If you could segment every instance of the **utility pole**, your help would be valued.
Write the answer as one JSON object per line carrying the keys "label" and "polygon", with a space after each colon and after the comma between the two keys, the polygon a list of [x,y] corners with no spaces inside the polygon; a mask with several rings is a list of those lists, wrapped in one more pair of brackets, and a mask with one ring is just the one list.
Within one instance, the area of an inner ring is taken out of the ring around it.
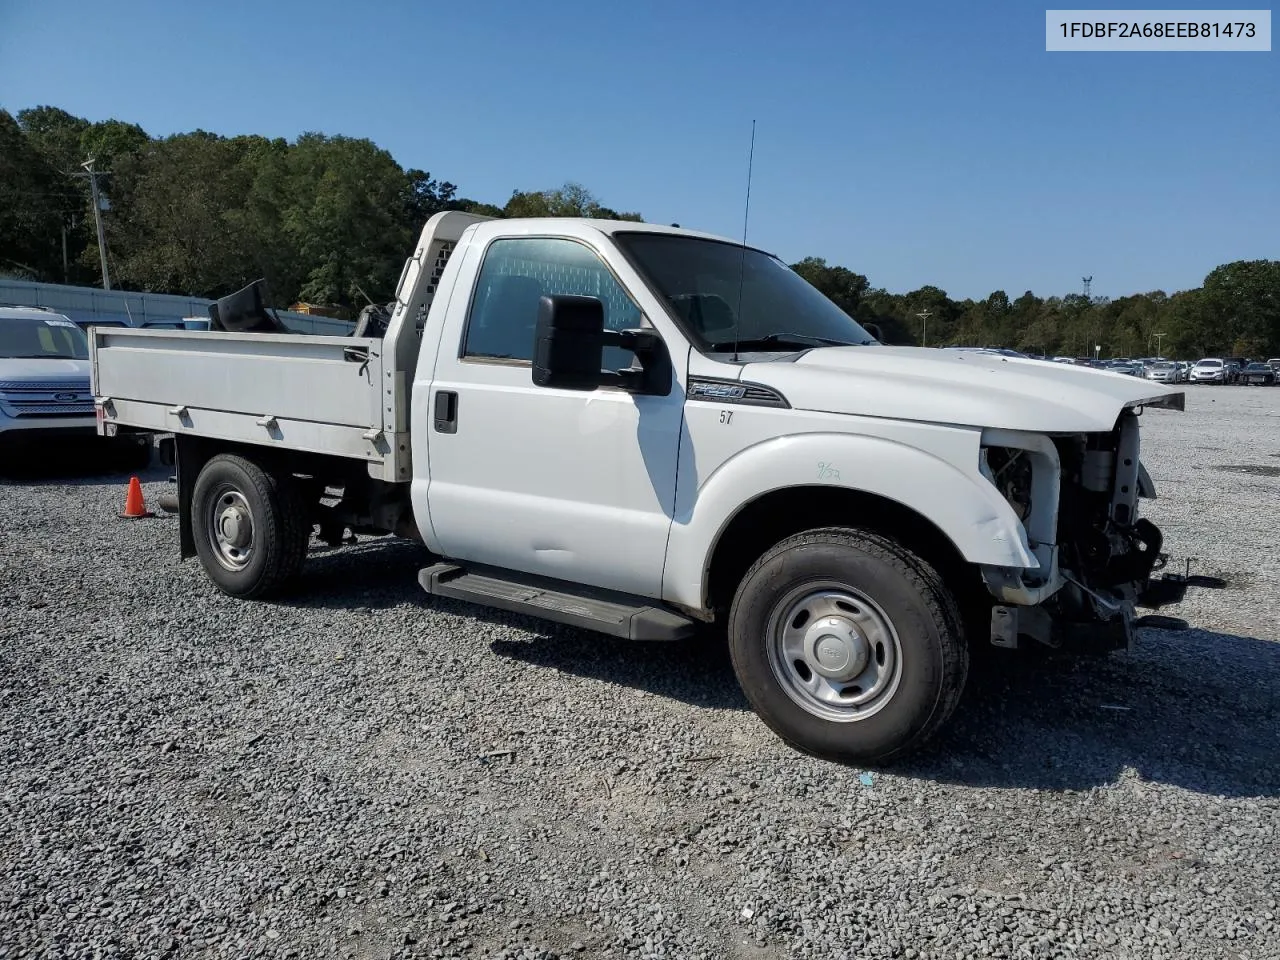
{"label": "utility pole", "polygon": [[1157,357],[1163,357],[1162,346],[1162,339],[1165,334],[1161,332],[1157,332],[1153,334],[1157,340]]}
{"label": "utility pole", "polygon": [[94,170],[95,159],[91,157],[80,165],[88,172],[84,174],[72,174],[76,176],[87,176],[90,183],[93,208],[94,212],[104,290],[111,289],[103,224],[101,217],[101,199],[96,178],[105,172]]}
{"label": "utility pole", "polygon": [[922,321],[922,347],[927,347],[927,318],[932,314],[928,309],[916,314]]}
{"label": "utility pole", "polygon": [[1083,296],[1087,302],[1091,302],[1091,289],[1092,275],[1088,276],[1082,277],[1083,285]]}

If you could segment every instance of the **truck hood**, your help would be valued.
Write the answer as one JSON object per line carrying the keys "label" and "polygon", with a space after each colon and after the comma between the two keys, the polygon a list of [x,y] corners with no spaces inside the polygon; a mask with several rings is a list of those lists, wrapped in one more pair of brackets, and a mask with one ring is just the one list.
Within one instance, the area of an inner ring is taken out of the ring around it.
{"label": "truck hood", "polygon": [[791,362],[747,363],[740,378],[780,390],[793,407],[810,411],[1037,432],[1101,432],[1113,429],[1123,408],[1138,405],[1184,408],[1185,394],[1158,383],[1086,367],[973,352],[908,347],[862,346],[815,348]]}
{"label": "truck hood", "polygon": [[31,359],[6,358],[0,357],[0,382],[27,381],[37,382],[46,380],[62,382],[88,384],[91,366],[89,360],[51,358]]}

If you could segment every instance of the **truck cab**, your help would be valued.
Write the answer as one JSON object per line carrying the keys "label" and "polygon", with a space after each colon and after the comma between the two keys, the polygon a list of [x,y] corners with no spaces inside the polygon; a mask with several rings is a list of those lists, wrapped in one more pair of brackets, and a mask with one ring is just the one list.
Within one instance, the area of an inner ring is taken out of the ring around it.
{"label": "truck cab", "polygon": [[95,387],[105,432],[144,429],[175,435],[183,555],[197,555],[221,590],[250,599],[279,590],[301,570],[312,531],[334,544],[348,533],[395,533],[420,539],[433,557],[418,577],[425,591],[640,640],[669,640],[707,634],[727,639],[739,681],[756,712],[780,736],[803,750],[838,759],[881,762],[912,752],[946,721],[964,688],[972,645],[1119,648],[1130,644],[1139,606],[1155,608],[1182,598],[1186,579],[1159,575],[1162,537],[1138,508],[1156,490],[1141,463],[1138,413],[1144,408],[1182,409],[1183,395],[1167,386],[1108,372],[985,353],[885,346],[770,253],[713,235],[631,222],[566,219],[498,220],[447,212],[430,220],[402,275],[382,337],[300,337],[275,333],[98,331],[93,344]]}

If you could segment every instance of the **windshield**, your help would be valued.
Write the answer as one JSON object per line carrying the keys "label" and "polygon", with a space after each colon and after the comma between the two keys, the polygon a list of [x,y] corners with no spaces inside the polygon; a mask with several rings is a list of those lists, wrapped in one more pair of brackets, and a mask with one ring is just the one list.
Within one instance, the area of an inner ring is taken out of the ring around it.
{"label": "windshield", "polygon": [[1196,366],[1203,367],[1213,367],[1211,368],[1221,367],[1223,364],[1221,360],[1202,360],[1197,362]]}
{"label": "windshield", "polygon": [[824,345],[862,345],[876,342],[872,335],[779,259],[759,251],[726,242],[669,234],[632,232],[615,234],[615,239],[659,297],[669,306],[696,347],[705,352],[731,351],[736,341],[744,351],[777,350],[786,352]]}
{"label": "windshield", "polygon": [[61,359],[88,359],[88,348],[86,336],[80,328],[70,321],[56,316],[47,318],[25,317],[0,317],[0,358]]}
{"label": "windshield", "polygon": [[1175,364],[1168,362],[1159,362],[1151,365],[1153,369],[1163,370],[1174,369]]}

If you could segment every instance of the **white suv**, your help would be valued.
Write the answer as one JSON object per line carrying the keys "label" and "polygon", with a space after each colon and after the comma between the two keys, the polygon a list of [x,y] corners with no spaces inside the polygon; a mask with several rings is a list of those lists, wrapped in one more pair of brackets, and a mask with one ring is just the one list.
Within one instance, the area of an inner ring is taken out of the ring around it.
{"label": "white suv", "polygon": [[1227,378],[1227,370],[1226,365],[1222,359],[1212,358],[1206,358],[1197,362],[1191,370],[1190,383],[1225,383]]}
{"label": "white suv", "polygon": [[[26,307],[0,307],[0,443],[9,448],[23,442],[48,452],[53,441],[80,440],[89,445],[100,445],[91,390],[87,337],[81,328],[68,317],[45,309]],[[144,452],[149,459],[150,446],[143,447],[139,437],[119,438],[112,446],[127,454],[136,448],[137,456],[129,458],[131,464],[142,461]]]}

